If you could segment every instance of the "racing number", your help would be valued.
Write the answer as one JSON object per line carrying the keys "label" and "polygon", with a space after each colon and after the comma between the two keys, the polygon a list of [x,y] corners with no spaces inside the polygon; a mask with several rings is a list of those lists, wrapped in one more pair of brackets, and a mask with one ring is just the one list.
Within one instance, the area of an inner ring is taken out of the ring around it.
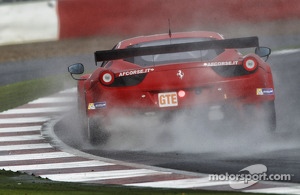
{"label": "racing number", "polygon": [[165,107],[178,106],[178,104],[177,93],[175,92],[171,92],[167,93],[159,93],[158,95],[159,103],[159,107]]}

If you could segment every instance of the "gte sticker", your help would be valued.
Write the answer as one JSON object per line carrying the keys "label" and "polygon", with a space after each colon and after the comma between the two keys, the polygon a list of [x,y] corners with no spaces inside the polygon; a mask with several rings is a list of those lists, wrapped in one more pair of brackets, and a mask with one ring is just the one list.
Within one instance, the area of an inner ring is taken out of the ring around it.
{"label": "gte sticker", "polygon": [[175,92],[168,92],[166,93],[159,93],[158,95],[159,107],[167,107],[178,106],[178,104],[177,93]]}
{"label": "gte sticker", "polygon": [[256,95],[274,95],[274,91],[273,88],[257,88],[256,91]]}
{"label": "gte sticker", "polygon": [[154,71],[154,68],[145,68],[143,69],[133,70],[129,71],[125,71],[118,74],[118,77],[127,76],[141,74],[148,73]]}
{"label": "gte sticker", "polygon": [[94,103],[89,103],[88,108],[88,110],[91,110],[105,108],[106,106],[106,102],[98,102]]}
{"label": "gte sticker", "polygon": [[237,65],[238,63],[238,61],[226,61],[222,62],[210,62],[202,64],[205,66],[216,66],[231,65]]}

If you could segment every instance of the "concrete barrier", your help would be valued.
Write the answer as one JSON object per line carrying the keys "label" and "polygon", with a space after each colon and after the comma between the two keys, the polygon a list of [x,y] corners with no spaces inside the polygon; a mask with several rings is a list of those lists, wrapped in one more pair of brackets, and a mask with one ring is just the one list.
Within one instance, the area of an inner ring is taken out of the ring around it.
{"label": "concrete barrier", "polygon": [[134,35],[164,32],[168,32],[168,19],[171,19],[171,26],[175,31],[179,31],[189,29],[205,30],[207,28],[229,25],[236,23],[249,23],[266,22],[281,19],[300,18],[300,0],[294,0],[234,0],[189,0],[185,1],[179,0],[112,0],[108,1],[102,0],[79,0],[73,1],[63,0],[58,2],[58,12],[60,19],[60,38],[102,34],[130,34]]}
{"label": "concrete barrier", "polygon": [[42,41],[55,40],[59,39],[59,21],[57,16],[56,5],[57,7],[56,1],[34,1],[36,2],[13,3],[0,5],[0,45],[4,45],[24,43],[29,42]]}
{"label": "concrete barrier", "polygon": [[6,4],[0,5],[0,45],[38,41],[55,40],[86,36],[111,35],[135,35],[168,32],[168,19],[171,19],[171,27],[174,31],[193,30],[203,30],[230,25],[237,29],[239,23],[254,25],[254,24],[279,20],[300,19],[300,0],[235,0],[189,0],[185,1],[179,0],[74,0],[49,0],[47,1],[34,1],[30,2]]}

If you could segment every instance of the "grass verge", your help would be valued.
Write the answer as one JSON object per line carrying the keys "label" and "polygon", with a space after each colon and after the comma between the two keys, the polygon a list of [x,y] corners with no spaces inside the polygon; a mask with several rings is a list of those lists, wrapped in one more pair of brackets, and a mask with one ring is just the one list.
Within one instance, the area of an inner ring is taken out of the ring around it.
{"label": "grass verge", "polygon": [[91,195],[95,194],[100,195],[109,195],[113,194],[132,195],[161,195],[159,194],[168,195],[197,195],[195,194],[204,195],[229,195],[246,194],[241,192],[207,191],[202,190],[182,189],[159,189],[147,188],[127,187],[123,187],[115,185],[86,184],[81,183],[56,182],[18,172],[6,171],[1,170],[0,173],[0,194],[17,195],[21,194],[40,195],[65,195],[69,194],[76,195]]}
{"label": "grass verge", "polygon": [[54,76],[45,78],[26,81],[7,85],[0,87],[0,112],[20,106],[25,104],[40,97],[46,96],[52,94],[69,87],[75,86],[76,82],[71,79],[69,75],[60,75],[58,76]]}

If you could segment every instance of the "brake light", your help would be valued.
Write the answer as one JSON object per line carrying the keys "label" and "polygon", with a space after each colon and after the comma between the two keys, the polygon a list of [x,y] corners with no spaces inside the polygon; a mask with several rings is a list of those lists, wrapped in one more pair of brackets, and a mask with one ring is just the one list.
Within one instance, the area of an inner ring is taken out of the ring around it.
{"label": "brake light", "polygon": [[246,57],[243,61],[243,65],[244,69],[248,71],[248,72],[252,72],[256,70],[258,66],[258,64],[257,60],[253,57]]}
{"label": "brake light", "polygon": [[186,93],[184,92],[186,91],[181,90],[179,91],[178,92],[178,96],[182,98],[183,97],[184,97]]}
{"label": "brake light", "polygon": [[105,70],[101,72],[99,76],[99,81],[104,85],[109,85],[113,83],[115,78],[114,75],[115,74],[111,71],[109,70]]}

